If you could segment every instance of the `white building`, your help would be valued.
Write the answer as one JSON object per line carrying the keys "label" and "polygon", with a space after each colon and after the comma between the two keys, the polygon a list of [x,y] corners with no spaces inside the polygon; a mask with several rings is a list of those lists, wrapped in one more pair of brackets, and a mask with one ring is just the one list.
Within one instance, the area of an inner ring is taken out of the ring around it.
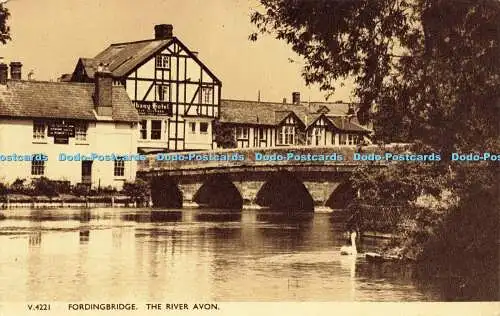
{"label": "white building", "polygon": [[95,71],[99,65],[105,65],[110,69],[114,81],[124,86],[141,118],[138,144],[139,152],[181,151],[188,150],[203,150],[212,149],[214,145],[212,132],[214,119],[219,118],[219,106],[221,95],[221,81],[201,62],[196,53],[187,48],[172,32],[172,24],[155,25],[155,39],[113,44],[92,58],[80,58],[71,77],[71,81],[87,82],[92,81]]}
{"label": "white building", "polygon": [[[43,176],[53,180],[69,181],[73,184],[82,183],[96,187],[112,186],[120,188],[125,181],[134,181],[137,161],[111,160],[101,161],[97,159],[113,159],[112,154],[120,156],[137,153],[137,134],[139,117],[124,88],[120,86],[114,86],[109,72],[102,71],[95,74],[95,83],[81,83],[26,81],[21,80],[21,63],[11,63],[11,79],[8,79],[8,66],[0,63],[0,182],[11,183],[17,179],[32,180]],[[93,161],[60,161],[61,153],[69,155],[107,155],[111,158],[99,157]],[[30,155],[43,154],[48,160],[29,160]]]}

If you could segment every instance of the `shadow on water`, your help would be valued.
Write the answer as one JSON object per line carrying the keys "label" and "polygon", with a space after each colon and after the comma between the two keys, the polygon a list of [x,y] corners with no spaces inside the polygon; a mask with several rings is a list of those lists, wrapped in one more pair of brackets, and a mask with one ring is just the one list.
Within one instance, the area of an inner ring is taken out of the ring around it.
{"label": "shadow on water", "polygon": [[182,221],[182,211],[177,211],[155,210],[149,211],[143,211],[132,213],[122,214],[121,219],[125,221],[130,221],[142,223],[167,222],[178,222]]}
{"label": "shadow on water", "polygon": [[237,210],[235,211],[229,211],[231,212],[223,211],[213,211],[209,212],[201,211],[197,213],[194,217],[196,221],[201,222],[240,222],[242,217],[241,211]]}
{"label": "shadow on water", "polygon": [[303,211],[283,210],[279,211],[273,210],[263,210],[257,212],[256,217],[257,221],[262,222],[274,224],[303,224],[312,221],[314,217],[314,213],[307,211]]}

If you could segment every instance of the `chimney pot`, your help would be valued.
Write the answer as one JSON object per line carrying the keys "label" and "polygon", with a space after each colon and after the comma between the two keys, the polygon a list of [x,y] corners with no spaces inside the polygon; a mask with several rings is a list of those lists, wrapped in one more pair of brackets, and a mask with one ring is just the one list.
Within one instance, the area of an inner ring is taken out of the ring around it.
{"label": "chimney pot", "polygon": [[8,77],[8,68],[7,64],[3,63],[0,63],[0,84],[2,85],[6,85]]}
{"label": "chimney pot", "polygon": [[95,94],[94,92],[95,110],[99,116],[112,116],[112,94],[113,80],[111,72],[101,65],[99,65],[98,70],[95,74]]}
{"label": "chimney pot", "polygon": [[292,95],[292,103],[295,104],[300,104],[300,92],[293,92]]}
{"label": "chimney pot", "polygon": [[10,65],[10,71],[11,79],[14,80],[21,80],[21,75],[22,63],[20,62],[11,62]]}
{"label": "chimney pot", "polygon": [[155,39],[159,40],[162,39],[169,39],[173,37],[173,25],[169,24],[158,24],[160,25],[155,25],[154,29],[155,33]]}

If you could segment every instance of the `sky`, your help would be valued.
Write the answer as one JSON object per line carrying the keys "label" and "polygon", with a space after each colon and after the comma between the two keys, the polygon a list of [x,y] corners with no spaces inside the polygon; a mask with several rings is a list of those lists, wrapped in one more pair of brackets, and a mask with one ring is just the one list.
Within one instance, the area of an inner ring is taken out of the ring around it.
{"label": "sky", "polygon": [[[34,70],[34,80],[56,80],[62,73],[72,73],[79,57],[93,57],[113,43],[150,39],[154,38],[154,24],[172,24],[174,36],[178,37],[188,48],[199,53],[199,57],[223,83],[222,97],[226,99],[257,100],[259,90],[262,101],[281,102],[285,97],[290,103],[293,90],[300,92],[302,101],[325,101],[326,94],[314,86],[307,88],[301,75],[302,59],[294,53],[286,43],[275,39],[271,36],[261,36],[257,42],[248,41],[248,35],[257,30],[250,22],[250,12],[263,7],[255,0],[51,0],[11,0],[5,4],[11,14],[8,24],[11,28],[12,41],[0,47],[0,55],[5,63],[20,60],[23,64],[23,80],[30,70]],[[350,83],[343,87],[338,86],[337,91],[328,101],[352,101]]]}

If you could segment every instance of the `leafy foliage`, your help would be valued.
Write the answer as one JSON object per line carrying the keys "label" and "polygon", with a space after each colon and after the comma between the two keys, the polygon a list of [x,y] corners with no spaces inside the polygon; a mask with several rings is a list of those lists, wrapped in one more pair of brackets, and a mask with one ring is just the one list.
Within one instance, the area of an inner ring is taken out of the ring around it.
{"label": "leafy foliage", "polygon": [[9,16],[10,18],[10,13],[8,9],[3,6],[3,4],[0,4],[0,43],[4,44],[8,43],[6,42],[11,39],[10,34],[10,28],[7,23]]}
{"label": "leafy foliage", "polygon": [[[499,192],[498,163],[451,163],[449,157],[451,152],[500,152],[500,125],[498,119],[500,108],[500,0],[357,0],[353,1],[329,0],[260,0],[263,10],[252,13],[251,20],[257,27],[257,32],[250,35],[250,40],[256,40],[260,34],[271,34],[291,45],[292,50],[305,58],[302,74],[307,84],[317,83],[330,96],[335,90],[333,81],[353,77],[355,85],[354,95],[359,99],[358,119],[362,122],[373,119],[376,142],[415,142],[421,145],[413,150],[417,152],[440,152],[443,159],[440,163],[397,163],[385,169],[362,168],[351,177],[355,187],[361,190],[361,196],[350,208],[362,206],[381,214],[388,208],[397,206],[400,217],[397,226],[392,229],[402,237],[392,246],[400,246],[406,256],[425,261],[440,271],[450,272],[445,266],[457,261],[464,271],[483,271],[483,277],[490,271],[498,271],[498,246]],[[498,273],[490,273],[490,278],[476,278],[486,283],[497,282],[487,294],[479,282],[478,298],[498,300]]]}
{"label": "leafy foliage", "polygon": [[222,124],[219,120],[215,120],[214,123],[214,129],[215,141],[220,148],[236,148],[237,146],[233,129],[232,127]]}
{"label": "leafy foliage", "polygon": [[134,181],[136,182],[127,182],[124,184],[122,192],[126,195],[133,199],[136,203],[141,204],[145,202],[149,197],[150,193],[150,189],[149,184],[145,181],[141,179],[138,179]]}
{"label": "leafy foliage", "polygon": [[34,193],[37,195],[45,195],[49,197],[54,197],[59,195],[58,186],[56,182],[49,179],[45,177],[43,177],[33,180]]}

